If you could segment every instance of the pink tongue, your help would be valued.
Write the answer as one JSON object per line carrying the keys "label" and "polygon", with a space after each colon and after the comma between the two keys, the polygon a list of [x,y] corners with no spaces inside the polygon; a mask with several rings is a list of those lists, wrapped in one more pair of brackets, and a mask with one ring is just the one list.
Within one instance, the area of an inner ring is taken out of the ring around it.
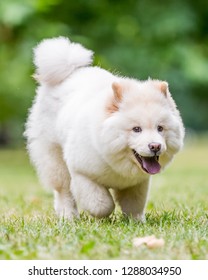
{"label": "pink tongue", "polygon": [[144,170],[150,174],[155,174],[160,172],[161,167],[159,163],[155,157],[142,157],[142,166]]}

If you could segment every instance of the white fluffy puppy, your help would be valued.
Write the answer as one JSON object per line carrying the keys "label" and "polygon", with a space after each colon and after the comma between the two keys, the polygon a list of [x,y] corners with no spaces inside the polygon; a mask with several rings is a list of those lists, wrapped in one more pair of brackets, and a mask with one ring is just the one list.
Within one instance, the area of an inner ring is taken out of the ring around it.
{"label": "white fluffy puppy", "polygon": [[43,40],[34,50],[34,60],[37,70],[35,76],[40,85],[26,125],[25,137],[27,137],[29,154],[41,180],[44,185],[54,190],[55,196],[55,208],[58,215],[70,218],[78,215],[78,207],[97,217],[104,217],[111,214],[117,201],[123,212],[140,220],[144,220],[144,211],[147,198],[151,175],[158,173],[168,164],[183,145],[184,129],[180,115],[170,94],[166,82],[155,80],[142,81],[116,76],[98,67],[90,67],[93,53],[78,44],[70,42],[66,37]]}

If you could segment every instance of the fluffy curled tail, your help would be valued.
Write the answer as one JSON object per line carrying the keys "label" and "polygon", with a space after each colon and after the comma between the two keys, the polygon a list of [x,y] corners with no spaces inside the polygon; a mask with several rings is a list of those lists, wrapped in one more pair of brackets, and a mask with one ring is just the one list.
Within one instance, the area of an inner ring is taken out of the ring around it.
{"label": "fluffy curled tail", "polygon": [[57,37],[59,38],[46,39],[41,42],[34,50],[34,63],[37,69],[34,77],[40,84],[45,83],[50,85],[54,85],[58,84],[63,81],[78,68],[90,65],[92,61],[93,52],[84,48],[83,46],[77,43],[71,43],[69,39],[64,37]]}

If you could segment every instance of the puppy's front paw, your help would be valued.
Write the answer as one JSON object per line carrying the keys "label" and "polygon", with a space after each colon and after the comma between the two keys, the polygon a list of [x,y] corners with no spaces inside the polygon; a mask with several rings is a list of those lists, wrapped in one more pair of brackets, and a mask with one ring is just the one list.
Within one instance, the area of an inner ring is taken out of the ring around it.
{"label": "puppy's front paw", "polygon": [[145,214],[143,213],[141,214],[137,214],[133,215],[133,217],[134,219],[143,223],[147,222],[146,221]]}
{"label": "puppy's front paw", "polygon": [[64,205],[59,205],[55,204],[55,208],[54,206],[57,215],[59,218],[63,218],[66,219],[71,220],[75,218],[79,218],[79,214],[77,210],[75,209],[71,209],[71,207],[63,206]]}
{"label": "puppy's front paw", "polygon": [[71,197],[66,193],[61,193],[55,192],[54,207],[57,215],[61,218],[65,218],[69,220],[71,220],[74,218],[78,218],[79,216],[79,214],[75,203]]}

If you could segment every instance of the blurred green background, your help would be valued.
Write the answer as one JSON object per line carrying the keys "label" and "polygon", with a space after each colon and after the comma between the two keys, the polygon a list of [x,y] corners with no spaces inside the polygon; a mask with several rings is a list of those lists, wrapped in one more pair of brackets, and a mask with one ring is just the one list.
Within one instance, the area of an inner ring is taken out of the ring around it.
{"label": "blurred green background", "polygon": [[140,79],[146,79],[150,77],[169,81],[170,89],[177,103],[188,131],[201,132],[206,131],[208,120],[208,2],[203,0],[167,0],[163,1],[141,0],[74,0],[7,0],[0,2],[0,145],[23,145],[22,134],[26,117],[34,95],[36,85],[31,76],[34,71],[32,60],[32,49],[41,39],[56,36],[66,36],[73,40],[81,43],[95,51],[95,63],[109,70]]}

